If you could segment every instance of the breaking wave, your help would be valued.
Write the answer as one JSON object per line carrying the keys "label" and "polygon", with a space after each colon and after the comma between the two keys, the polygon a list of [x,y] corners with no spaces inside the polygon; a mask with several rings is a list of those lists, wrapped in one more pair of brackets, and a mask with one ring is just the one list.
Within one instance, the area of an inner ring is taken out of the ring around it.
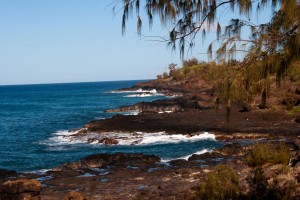
{"label": "breaking wave", "polygon": [[124,96],[125,97],[146,97],[161,96],[166,96],[164,94],[160,93],[142,93],[140,94],[132,94]]}
{"label": "breaking wave", "polygon": [[59,131],[55,133],[50,138],[40,143],[49,146],[55,146],[77,144],[105,145],[100,141],[104,139],[117,141],[118,145],[128,146],[131,145],[148,145],[165,144],[187,142],[194,142],[200,140],[215,140],[215,135],[207,132],[195,135],[172,134],[168,134],[164,132],[148,133],[139,132],[129,133],[103,133],[99,134],[95,133],[84,134],[80,134],[79,131]]}
{"label": "breaking wave", "polygon": [[[181,159],[188,160],[192,155],[197,154],[195,155],[200,155],[208,152],[212,152],[211,151],[210,149],[203,149],[198,151],[197,151],[191,154],[177,158],[175,159]],[[172,160],[174,160],[174,158],[170,159],[162,159],[161,162],[168,162]]]}
{"label": "breaking wave", "polygon": [[153,94],[157,93],[157,90],[156,89],[148,90],[139,89],[135,90],[116,90],[109,92],[112,93],[149,93]]}

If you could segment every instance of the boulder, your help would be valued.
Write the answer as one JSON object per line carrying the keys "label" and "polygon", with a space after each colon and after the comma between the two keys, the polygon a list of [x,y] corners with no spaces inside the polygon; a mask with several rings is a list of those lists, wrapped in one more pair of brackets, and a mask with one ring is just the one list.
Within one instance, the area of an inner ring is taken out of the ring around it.
{"label": "boulder", "polygon": [[104,139],[100,139],[99,142],[100,143],[108,145],[115,145],[119,143],[118,140],[111,138],[102,138]]}
{"label": "boulder", "polygon": [[41,191],[41,184],[38,180],[32,179],[19,179],[17,180],[10,180],[5,182],[1,185],[0,190],[1,192],[12,193],[21,193],[28,192],[32,193],[37,194]]}
{"label": "boulder", "polygon": [[203,154],[194,154],[188,158],[188,161],[194,161],[205,160],[219,158],[223,157],[223,155],[219,153],[213,152],[207,152]]}
{"label": "boulder", "polygon": [[2,200],[6,199],[23,200],[31,200],[40,199],[39,196],[38,196],[42,188],[42,187],[41,183],[37,180],[33,179],[19,179],[17,180],[9,180],[3,183],[0,187],[0,199]]}
{"label": "boulder", "polygon": [[75,191],[71,191],[67,193],[64,195],[64,200],[84,200],[84,199],[83,195],[79,192]]}
{"label": "boulder", "polygon": [[146,155],[139,153],[116,153],[112,154],[97,154],[86,157],[82,159],[78,162],[66,164],[59,168],[62,169],[67,169],[90,168],[94,168],[110,166],[126,166],[130,165],[147,164],[151,163],[160,162],[160,158],[158,156],[150,155]]}
{"label": "boulder", "polygon": [[104,138],[100,139],[96,138],[90,138],[86,141],[89,143],[96,143],[94,142],[99,143],[101,143],[107,145],[115,145],[119,143],[118,140],[111,138]]}

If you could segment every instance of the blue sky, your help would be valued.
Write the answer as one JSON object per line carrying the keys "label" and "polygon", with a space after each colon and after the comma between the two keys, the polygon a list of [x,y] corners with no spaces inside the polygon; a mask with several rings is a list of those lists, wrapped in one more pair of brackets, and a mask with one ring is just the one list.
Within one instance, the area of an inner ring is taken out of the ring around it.
{"label": "blue sky", "polygon": [[[91,0],[87,1],[79,0],[0,0],[0,85],[15,84],[53,83],[70,82],[80,82],[118,80],[151,79],[165,71],[169,63],[181,63],[178,52],[174,52],[167,48],[165,43],[153,42],[142,40],[136,35],[136,23],[135,19],[128,21],[125,37],[121,32],[121,13],[114,17],[110,0]],[[144,20],[143,35],[165,35],[168,31],[156,22],[149,33],[146,16],[142,16]],[[205,59],[206,55],[197,54],[201,52],[206,52],[208,41],[203,46],[200,42],[189,57],[194,56]]]}
{"label": "blue sky", "polygon": [[[0,85],[11,84],[45,83],[62,82],[74,82],[141,79],[155,78],[157,74],[161,74],[171,62],[180,63],[178,54],[167,49],[165,44],[141,40],[136,34],[135,20],[130,21],[124,37],[121,32],[121,13],[115,17],[112,12],[112,6],[108,6],[111,1],[97,0],[28,0],[24,1],[16,0],[0,0],[0,7],[0,76]],[[163,33],[158,23],[150,33],[154,35]],[[148,35],[148,26],[144,27],[144,32]]]}

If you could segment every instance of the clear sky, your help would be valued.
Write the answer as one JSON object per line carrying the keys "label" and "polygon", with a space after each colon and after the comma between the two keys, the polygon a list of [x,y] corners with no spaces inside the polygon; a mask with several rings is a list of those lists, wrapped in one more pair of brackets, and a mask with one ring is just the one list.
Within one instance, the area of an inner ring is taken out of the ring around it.
{"label": "clear sky", "polygon": [[[70,82],[82,82],[116,80],[153,79],[158,74],[162,74],[170,63],[181,63],[178,52],[174,52],[167,48],[165,43],[153,42],[142,40],[136,35],[136,19],[128,21],[125,37],[121,32],[121,12],[114,17],[110,0],[0,0],[0,85],[15,84],[53,83]],[[162,27],[159,22],[155,23],[151,31],[149,33],[147,17],[143,16],[144,20],[143,35],[163,35],[167,33],[166,29]],[[197,47],[189,57],[195,56],[200,59],[205,56],[198,53],[207,51],[207,43],[203,45],[198,43]]]}
{"label": "clear sky", "polygon": [[[47,83],[62,82],[79,82],[117,80],[150,79],[163,72],[170,63],[180,63],[179,55],[167,48],[164,43],[150,42],[137,38],[135,20],[129,22],[125,37],[121,32],[121,13],[114,17],[110,0],[91,0],[87,1],[79,0],[0,0],[0,85],[15,84]],[[163,33],[160,25],[157,23],[149,34],[147,24],[145,24],[144,33],[150,35],[159,35]]]}

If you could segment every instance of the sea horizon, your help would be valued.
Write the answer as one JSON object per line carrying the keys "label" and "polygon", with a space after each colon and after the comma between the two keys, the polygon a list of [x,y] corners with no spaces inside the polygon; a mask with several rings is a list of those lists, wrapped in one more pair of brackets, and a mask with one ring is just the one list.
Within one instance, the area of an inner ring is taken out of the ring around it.
{"label": "sea horizon", "polygon": [[3,86],[23,86],[40,85],[48,85],[65,84],[73,84],[88,83],[92,83],[109,82],[118,82],[135,81],[148,81],[155,80],[154,78],[152,79],[131,79],[115,80],[111,80],[95,81],[89,81],[67,82],[57,82],[41,83],[25,83],[9,84],[1,84],[0,82],[0,87]]}

